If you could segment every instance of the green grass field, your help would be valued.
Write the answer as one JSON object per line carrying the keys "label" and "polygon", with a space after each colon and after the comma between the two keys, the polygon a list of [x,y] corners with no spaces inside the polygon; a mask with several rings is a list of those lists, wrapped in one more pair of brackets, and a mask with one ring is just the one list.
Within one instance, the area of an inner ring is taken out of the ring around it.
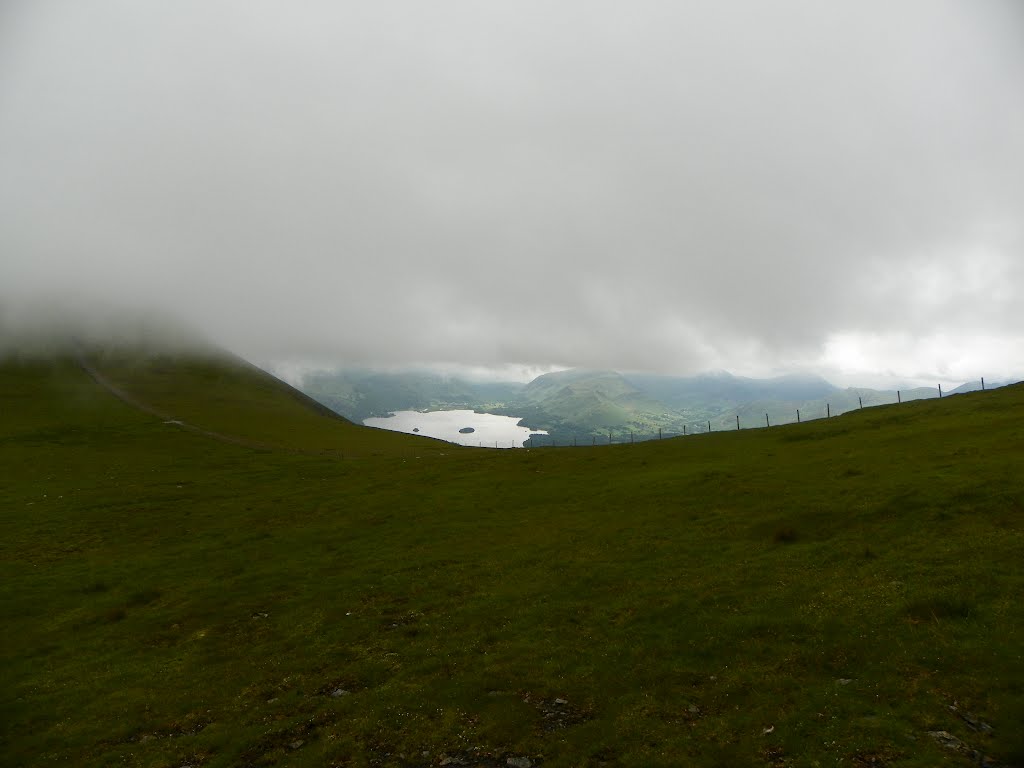
{"label": "green grass field", "polygon": [[[608,447],[477,450],[355,426],[317,411],[282,385],[245,366],[203,358],[120,355],[93,358],[98,372],[157,416],[119,400],[70,360],[0,363],[0,533],[4,682],[0,698],[4,766],[349,766],[508,765],[583,766],[968,766],[989,755],[993,766],[1024,764],[1024,386],[868,410],[800,425]],[[929,732],[945,730],[961,741],[959,750],[941,745]]]}

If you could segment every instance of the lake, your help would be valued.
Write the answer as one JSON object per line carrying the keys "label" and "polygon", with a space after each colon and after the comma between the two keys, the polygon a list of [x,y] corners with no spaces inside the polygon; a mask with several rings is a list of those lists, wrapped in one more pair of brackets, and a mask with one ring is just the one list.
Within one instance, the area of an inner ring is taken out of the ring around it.
{"label": "lake", "polygon": [[363,420],[364,425],[412,434],[417,434],[440,439],[461,445],[506,448],[521,447],[532,434],[547,434],[546,431],[530,429],[519,425],[520,418],[484,413],[477,413],[471,410],[446,410],[429,412],[407,411],[398,411],[387,417],[372,417]]}

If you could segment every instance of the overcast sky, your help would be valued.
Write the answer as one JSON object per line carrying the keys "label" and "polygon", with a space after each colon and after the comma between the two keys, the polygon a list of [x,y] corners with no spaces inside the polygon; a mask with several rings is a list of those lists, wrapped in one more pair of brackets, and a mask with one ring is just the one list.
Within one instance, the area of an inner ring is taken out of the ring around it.
{"label": "overcast sky", "polygon": [[711,1],[500,0],[285,1],[4,0],[0,12],[0,319],[8,329],[39,322],[39,308],[150,310],[181,317],[216,341],[256,361],[368,364],[440,363],[507,370],[578,366],[685,373],[715,368],[756,375],[800,369],[861,382],[888,374],[910,380],[1024,377],[1024,30],[1021,0]]}

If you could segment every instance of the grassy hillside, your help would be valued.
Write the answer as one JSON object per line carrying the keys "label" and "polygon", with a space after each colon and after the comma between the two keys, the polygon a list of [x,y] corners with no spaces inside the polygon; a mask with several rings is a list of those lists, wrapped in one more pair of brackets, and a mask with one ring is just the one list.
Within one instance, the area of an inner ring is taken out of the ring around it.
{"label": "grassy hillside", "polygon": [[[839,389],[819,377],[785,376],[768,379],[744,378],[721,372],[685,377],[574,369],[541,375],[528,384],[470,382],[423,372],[380,372],[341,370],[306,375],[302,383],[302,390],[336,412],[358,422],[371,415],[385,415],[396,410],[436,410],[467,408],[521,418],[525,425],[549,433],[543,442],[570,445],[578,438],[585,444],[593,437],[606,442],[610,430],[616,441],[647,440],[659,436],[712,431],[735,430],[738,415],[741,428],[764,427],[766,414],[771,425],[797,422],[797,410],[805,421],[844,413],[858,408],[938,397],[938,389],[927,387],[888,391],[862,388]],[[969,382],[946,394],[980,390],[980,382]],[[989,381],[989,389],[1001,385]]]}
{"label": "grassy hillside", "polygon": [[754,379],[736,376],[722,371],[686,377],[634,374],[629,376],[629,380],[646,393],[674,409],[681,410],[699,409],[710,415],[733,408],[740,404],[758,400],[793,402],[826,398],[838,389],[819,377],[792,375],[766,379]]}
{"label": "grassy hillside", "polygon": [[83,361],[94,376],[132,401],[154,410],[167,421],[176,421],[253,446],[273,448],[288,448],[310,452],[324,451],[341,455],[348,451],[354,456],[391,453],[416,449],[436,452],[449,449],[443,442],[417,440],[392,432],[368,429],[352,424],[293,388],[245,362],[220,353],[207,354],[123,352],[94,352],[85,353]]}
{"label": "grassy hillside", "polygon": [[779,425],[811,420],[836,416],[855,410],[882,405],[890,405],[938,397],[937,389],[925,388],[915,388],[899,392],[858,388],[836,389],[825,397],[788,400],[757,400],[737,405],[710,419],[714,430],[735,429],[736,417],[740,416],[740,428],[765,427],[765,414],[769,415],[768,424]]}
{"label": "grassy hillside", "polygon": [[[1004,765],[1024,763],[1024,621],[1021,555],[1024,538],[1024,387],[870,409],[807,424],[602,448],[496,451],[459,449],[413,437],[370,431],[324,416],[278,383],[246,368],[205,359],[123,359],[96,365],[138,402],[197,426],[183,429],[114,397],[71,361],[0,364],[0,574],[5,674],[0,713],[4,765],[233,766],[419,766],[436,765],[663,766],[967,766],[975,749]],[[199,428],[267,446],[257,449],[200,433]],[[945,746],[928,732],[947,731],[962,748]]]}
{"label": "grassy hillside", "polygon": [[565,441],[576,435],[604,434],[609,427],[627,430],[631,428],[647,432],[657,429],[659,422],[675,423],[662,404],[646,396],[616,371],[601,371],[569,370],[539,376],[525,387],[519,400],[506,409],[510,415],[523,416],[525,423],[547,430],[552,437]]}
{"label": "grassy hillside", "polygon": [[304,391],[337,412],[359,423],[369,416],[386,416],[395,410],[412,410],[477,409],[501,406],[516,398],[524,385],[498,382],[470,382],[459,378],[423,372],[386,373],[354,369],[350,370],[322,371],[309,374],[303,378],[302,387]]}

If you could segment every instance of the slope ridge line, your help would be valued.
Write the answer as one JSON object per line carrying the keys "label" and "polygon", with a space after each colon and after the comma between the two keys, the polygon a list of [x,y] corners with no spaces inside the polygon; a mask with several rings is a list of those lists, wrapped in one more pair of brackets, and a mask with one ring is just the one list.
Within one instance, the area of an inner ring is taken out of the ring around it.
{"label": "slope ridge line", "polygon": [[81,353],[77,353],[74,358],[78,366],[100,387],[124,403],[140,411],[160,419],[166,424],[176,426],[193,433],[228,444],[263,451],[279,451],[303,455],[328,456],[345,457],[342,452],[324,450],[320,451],[301,449],[246,440],[238,437],[209,430],[187,422],[141,401],[115,384],[92,365]]}

